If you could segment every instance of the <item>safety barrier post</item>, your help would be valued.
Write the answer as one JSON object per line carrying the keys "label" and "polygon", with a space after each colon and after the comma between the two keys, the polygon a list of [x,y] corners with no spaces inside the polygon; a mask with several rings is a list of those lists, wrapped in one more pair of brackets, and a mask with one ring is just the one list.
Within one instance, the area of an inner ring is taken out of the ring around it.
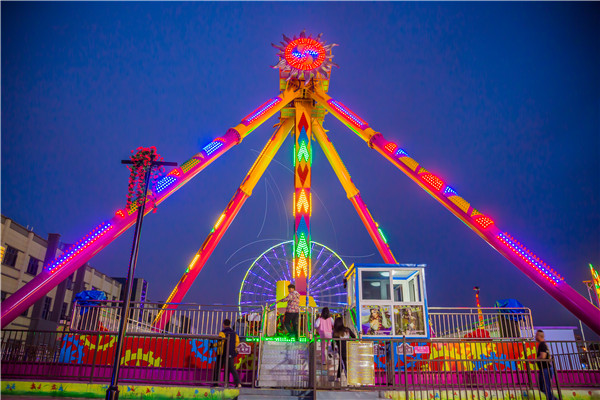
{"label": "safety barrier post", "polygon": [[550,365],[554,371],[554,378],[557,391],[559,400],[562,400],[562,394],[559,382],[558,376],[558,372],[554,363],[554,360],[552,359],[549,360]]}
{"label": "safety barrier post", "polygon": [[[408,399],[408,388],[407,373],[407,369],[406,356],[407,358],[406,349],[406,337],[404,334],[403,339],[403,348],[404,360],[403,365],[404,363],[404,383],[405,395],[405,399]],[[393,344],[392,347],[392,359],[394,358],[393,349]]]}
{"label": "safety barrier post", "polygon": [[97,346],[96,347],[94,350],[94,355],[92,361],[92,367],[91,367],[89,383],[91,384],[93,383],[94,371],[96,362],[96,358],[98,353],[99,335],[99,333],[96,333],[96,342],[95,342]]}

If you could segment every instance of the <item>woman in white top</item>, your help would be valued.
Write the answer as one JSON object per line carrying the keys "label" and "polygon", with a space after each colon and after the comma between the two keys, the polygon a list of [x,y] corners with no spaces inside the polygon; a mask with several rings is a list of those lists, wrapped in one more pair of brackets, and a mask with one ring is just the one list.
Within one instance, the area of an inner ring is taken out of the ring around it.
{"label": "woman in white top", "polygon": [[324,307],[322,311],[321,315],[315,322],[315,326],[319,335],[321,339],[321,350],[322,364],[325,365],[326,364],[327,348],[329,341],[324,339],[331,339],[333,330],[333,318],[330,317],[330,312],[328,307]]}

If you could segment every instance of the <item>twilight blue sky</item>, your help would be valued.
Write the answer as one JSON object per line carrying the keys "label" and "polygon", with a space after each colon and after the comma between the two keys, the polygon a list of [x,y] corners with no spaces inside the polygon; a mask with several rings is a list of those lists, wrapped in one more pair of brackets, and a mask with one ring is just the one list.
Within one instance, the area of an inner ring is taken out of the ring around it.
{"label": "twilight blue sky", "polygon": [[[335,60],[341,67],[332,73],[330,94],[349,106],[389,139],[396,141],[429,170],[442,176],[465,198],[556,268],[581,293],[589,262],[600,264],[600,6],[592,3],[126,3],[2,3],[2,213],[44,236],[49,232],[61,232],[64,241],[73,242],[98,223],[111,217],[125,202],[128,174],[120,162],[135,147],[155,145],[166,160],[183,162],[278,91],[277,72],[268,67],[277,61],[271,43],[305,29],[336,43]],[[576,324],[574,318],[458,220],[329,115],[325,125],[376,220],[380,222],[399,261],[428,263],[427,286],[431,306],[469,306],[474,304],[472,286],[480,285],[483,305],[490,306],[498,299],[512,297],[533,308],[536,324]],[[164,300],[234,192],[272,131],[273,118],[170,198],[145,220],[138,274],[149,281],[151,299]],[[233,265],[290,236],[283,207],[291,214],[292,175],[284,166],[291,164],[289,141],[267,173],[268,186],[262,180],[198,279],[187,301],[234,303],[245,268],[240,266],[227,273]],[[372,256],[348,260],[380,262],[375,249],[320,149],[314,151],[313,186],[320,199],[313,211],[313,238],[348,256]],[[90,262],[110,275],[125,275],[132,235],[130,230]],[[255,240],[265,240],[245,248],[226,263],[230,253]],[[284,195],[284,205],[273,190],[275,181]],[[269,217],[260,233],[266,206]]]}

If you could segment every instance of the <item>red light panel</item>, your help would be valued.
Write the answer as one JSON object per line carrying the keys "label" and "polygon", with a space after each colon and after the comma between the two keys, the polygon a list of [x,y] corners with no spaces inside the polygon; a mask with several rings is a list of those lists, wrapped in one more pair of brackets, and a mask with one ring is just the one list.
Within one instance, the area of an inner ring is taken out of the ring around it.
{"label": "red light panel", "polygon": [[482,215],[480,215],[475,218],[474,219],[476,223],[484,229],[485,229],[489,226],[494,224],[494,221],[490,218],[486,216]]}
{"label": "red light panel", "polygon": [[389,153],[393,153],[396,150],[397,146],[395,143],[389,142],[389,143],[384,146],[384,147]]}
{"label": "red light panel", "polygon": [[298,38],[290,42],[285,49],[284,57],[290,66],[299,70],[307,71],[316,69],[322,65],[326,56],[326,52],[322,44],[316,40],[311,38]]}

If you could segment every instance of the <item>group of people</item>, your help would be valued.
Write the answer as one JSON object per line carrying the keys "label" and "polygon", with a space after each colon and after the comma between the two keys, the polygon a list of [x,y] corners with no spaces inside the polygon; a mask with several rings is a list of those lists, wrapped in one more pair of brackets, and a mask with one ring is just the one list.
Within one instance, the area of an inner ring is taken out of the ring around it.
{"label": "group of people", "polygon": [[[343,339],[356,338],[356,336],[349,328],[344,325],[343,318],[340,317],[332,318],[328,307],[324,307],[321,314],[315,321],[315,327],[321,339],[321,361],[323,365],[326,365],[329,343],[331,339]],[[277,302],[287,302],[284,318],[284,326],[289,335],[297,338],[298,332],[298,325],[300,306],[300,295],[295,289],[295,285],[291,283],[288,287],[288,295]],[[338,378],[341,376],[341,371],[346,368],[347,362],[347,346],[344,340],[334,341],[339,344],[339,349],[340,355],[337,374]],[[338,346],[333,343],[331,347],[332,350],[337,350]]]}
{"label": "group of people", "polygon": [[[240,340],[238,335],[232,327],[230,319],[225,319],[223,323],[223,330],[218,334],[221,339],[214,345],[217,349],[217,358],[213,374],[213,381],[218,382],[222,370],[226,369],[227,382],[231,373],[236,387],[241,387],[240,377],[235,367],[235,360]],[[356,338],[355,334],[345,326],[342,317],[332,319],[329,308],[325,307],[315,322],[315,327],[321,339],[321,361],[325,366],[328,353],[329,341],[333,339],[343,339]],[[278,302],[287,302],[284,325],[287,332],[295,338],[298,334],[298,325],[300,301],[300,295],[295,289],[295,285],[291,284],[288,287],[289,294]],[[347,362],[347,347],[345,341],[339,340],[339,346],[333,343],[330,350],[339,350],[340,355],[337,373],[339,379],[341,375],[341,371],[345,370]]]}
{"label": "group of people", "polygon": [[[315,322],[315,327],[321,340],[321,363],[326,366],[329,352],[339,352],[339,358],[337,372],[337,377],[340,378],[342,370],[346,371],[347,365],[347,344],[345,339],[356,338],[352,330],[345,326],[342,317],[332,318],[329,308],[325,306]],[[241,386],[241,382],[235,366],[235,359],[239,342],[239,336],[231,327],[231,321],[227,319],[223,321],[223,329],[219,334],[221,339],[217,345],[217,362],[214,372],[214,381],[218,381],[222,369],[227,365],[226,375],[232,374],[236,388]],[[540,391],[546,395],[547,400],[554,400],[552,389],[553,370],[550,351],[545,341],[544,333],[541,329],[536,332],[538,366],[539,370],[538,381]],[[290,335],[297,337],[299,313],[300,296],[291,283],[288,287],[289,294],[277,302],[284,301],[288,302],[285,314],[285,328]]]}
{"label": "group of people", "polygon": [[335,352],[338,348],[340,356],[338,361],[337,378],[340,378],[342,370],[346,371],[347,365],[347,343],[344,339],[357,338],[352,330],[345,326],[342,317],[336,317],[335,320],[331,317],[329,307],[324,307],[320,315],[315,322],[315,327],[321,340],[321,361],[323,365],[327,364],[328,351],[331,343],[331,350]]}

